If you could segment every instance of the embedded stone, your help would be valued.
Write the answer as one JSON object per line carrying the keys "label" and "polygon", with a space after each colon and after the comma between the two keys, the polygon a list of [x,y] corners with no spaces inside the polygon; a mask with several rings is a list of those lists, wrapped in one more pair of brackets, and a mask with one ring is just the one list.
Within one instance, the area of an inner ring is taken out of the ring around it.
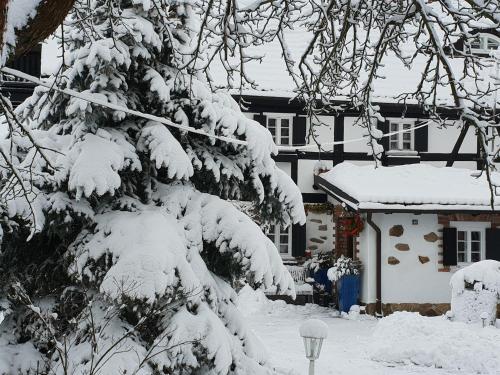
{"label": "embedded stone", "polygon": [[419,261],[423,264],[428,263],[430,260],[430,258],[426,256],[418,256]]}
{"label": "embedded stone", "polygon": [[320,239],[325,240],[327,240],[327,237],[325,236],[320,236]]}
{"label": "embedded stone", "polygon": [[400,262],[397,258],[393,256],[389,256],[387,261],[388,261],[389,266],[390,265],[396,265],[400,263]]}
{"label": "embedded stone", "polygon": [[394,226],[390,228],[389,233],[390,236],[399,237],[403,235],[404,229],[402,225],[394,225]]}
{"label": "embedded stone", "polygon": [[327,231],[327,225],[319,225],[318,228],[319,231]]}
{"label": "embedded stone", "polygon": [[323,244],[324,242],[323,240],[316,238],[310,238],[310,241],[314,243]]}
{"label": "embedded stone", "polygon": [[409,251],[410,249],[408,244],[403,243],[399,243],[395,245],[395,248],[400,251]]}
{"label": "embedded stone", "polygon": [[314,223],[318,223],[321,224],[322,222],[322,220],[318,219],[311,219],[310,221]]}
{"label": "embedded stone", "polygon": [[318,248],[318,246],[316,245],[312,245],[308,246],[308,249],[311,250],[317,250]]}
{"label": "embedded stone", "polygon": [[436,242],[439,238],[437,234],[433,232],[431,232],[429,233],[424,235],[424,239],[429,242]]}

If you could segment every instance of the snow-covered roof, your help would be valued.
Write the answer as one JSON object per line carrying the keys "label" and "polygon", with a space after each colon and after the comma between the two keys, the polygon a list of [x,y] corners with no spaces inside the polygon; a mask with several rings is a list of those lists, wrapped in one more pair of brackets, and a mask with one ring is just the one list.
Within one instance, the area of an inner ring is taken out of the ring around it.
{"label": "snow-covered roof", "polygon": [[[437,167],[426,164],[416,164],[388,167],[370,165],[360,166],[345,162],[339,164],[329,171],[316,177],[315,183],[328,193],[356,210],[445,211],[491,211],[490,201],[491,197],[489,185],[485,175],[477,177],[472,174],[478,171],[448,167]],[[500,198],[495,197],[495,210],[500,209]],[[500,175],[495,172],[493,179],[498,179]]]}
{"label": "snow-covered roof", "polygon": [[[257,88],[243,88],[243,90],[235,89],[234,93],[242,93],[249,96],[294,97],[295,84],[287,71],[279,42],[276,40],[268,44],[248,47],[248,54],[254,56],[262,56],[261,61],[253,60],[246,63],[245,70],[248,76],[255,81]],[[384,66],[380,68],[379,77],[373,84],[374,91],[373,98],[379,102],[394,103],[399,101],[398,96],[403,93],[413,92],[417,86],[428,59],[424,56],[417,56],[414,60],[411,68],[405,67],[398,57],[389,52],[384,58]],[[288,49],[293,60],[298,61],[311,40],[311,34],[304,29],[286,30],[286,37]],[[42,75],[57,72],[59,64],[61,53],[54,39],[50,39],[43,45],[42,54]],[[211,75],[218,86],[227,86],[227,74],[222,64],[214,63],[211,67]],[[480,72],[485,84],[491,83],[498,73],[493,62],[492,62]],[[449,88],[438,87],[438,101],[445,103],[451,103],[451,92]],[[464,65],[464,58],[455,58],[450,60],[457,77],[461,77]],[[414,52],[410,45],[402,53],[408,56]],[[462,79],[462,83],[472,89],[473,82],[467,82]],[[337,100],[346,100],[346,96],[340,95]],[[492,103],[492,98],[483,99]]]}

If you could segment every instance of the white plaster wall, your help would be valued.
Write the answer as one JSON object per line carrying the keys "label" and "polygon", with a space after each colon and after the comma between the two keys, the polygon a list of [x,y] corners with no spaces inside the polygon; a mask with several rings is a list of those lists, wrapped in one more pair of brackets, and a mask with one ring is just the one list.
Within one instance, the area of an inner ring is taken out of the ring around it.
{"label": "white plaster wall", "polygon": [[[430,124],[429,127],[428,139],[429,138],[428,152],[450,153],[454,146],[460,133],[461,128],[457,126],[449,126],[445,128],[440,128],[434,124]],[[477,148],[477,143],[473,128],[470,127],[459,151],[461,153],[475,153]]]}
{"label": "white plaster wall", "polygon": [[[344,117],[344,140],[348,140],[355,139],[363,137],[366,133],[366,129],[354,124],[356,119],[355,117]],[[357,142],[348,143],[344,144],[344,152],[366,152],[370,151],[370,147],[368,146],[367,141],[362,140]]]}
{"label": "white plaster wall", "polygon": [[[315,213],[310,211],[306,211],[307,216],[306,220],[306,249],[310,250],[314,254],[325,252],[330,252],[333,250],[335,237],[335,224],[333,221],[333,213]],[[313,204],[306,204],[309,206],[313,207]]]}
{"label": "white plaster wall", "polygon": [[[402,214],[374,214],[373,218],[382,231],[382,303],[446,303],[450,301],[451,293],[449,283],[451,272],[437,272],[443,266],[438,263],[440,258],[438,254],[440,252],[439,241],[429,242],[424,239],[424,235],[433,232],[440,236],[437,215],[433,214],[418,215],[401,213]],[[389,236],[389,229],[394,225],[402,225],[405,233],[400,237]],[[410,251],[399,251],[394,246],[399,243],[406,243],[410,246]],[[401,262],[396,265],[388,265],[388,256],[394,256]],[[430,262],[423,264],[419,262],[418,255],[430,257]],[[412,224],[412,220],[419,220],[417,225]]]}
{"label": "white plaster wall", "polygon": [[[317,116],[317,118],[310,119],[313,125],[313,132],[317,140],[321,143],[326,143],[334,141],[334,124],[335,120],[334,116]],[[326,146],[322,146],[323,150],[331,152],[333,151],[333,145]],[[307,124],[308,122],[307,136],[309,133],[310,122],[308,119]],[[315,143],[313,139],[309,139],[308,144],[313,144]],[[311,147],[310,151],[315,151],[317,150]]]}
{"label": "white plaster wall", "polygon": [[276,165],[282,170],[290,176],[291,176],[291,163],[287,162],[276,162]]}
{"label": "white plaster wall", "polygon": [[375,303],[376,301],[376,233],[366,221],[366,215],[364,215],[365,223],[365,227],[359,236],[359,240],[358,251],[359,249],[358,257],[361,261],[362,265],[361,278],[361,283],[360,300],[364,303]]}
{"label": "white plaster wall", "polygon": [[[321,190],[316,190],[313,188],[314,182],[314,168],[318,160],[309,160],[299,159],[297,169],[298,167],[297,176],[297,184],[302,193],[325,193]],[[326,161],[328,166],[333,167],[333,161]]]}

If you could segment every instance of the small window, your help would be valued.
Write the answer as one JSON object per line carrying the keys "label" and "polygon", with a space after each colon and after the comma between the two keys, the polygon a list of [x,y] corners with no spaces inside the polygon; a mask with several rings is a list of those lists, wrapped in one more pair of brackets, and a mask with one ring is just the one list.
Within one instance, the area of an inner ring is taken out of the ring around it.
{"label": "small window", "polygon": [[458,263],[471,263],[481,261],[484,257],[484,229],[476,229],[458,228],[457,231],[457,259]]}
{"label": "small window", "polygon": [[291,227],[284,229],[277,225],[271,225],[268,230],[266,234],[269,239],[274,243],[279,252],[281,256],[286,257],[291,256]]}
{"label": "small window", "polygon": [[500,38],[493,35],[487,34],[480,34],[473,39],[470,43],[472,53],[488,54],[492,51],[500,49]]}
{"label": "small window", "polygon": [[390,133],[397,133],[395,134],[391,134],[389,140],[389,150],[410,151],[414,150],[414,133],[412,129],[414,123],[406,122],[390,122]]}
{"label": "small window", "polygon": [[292,122],[290,117],[280,116],[267,116],[267,127],[273,137],[274,142],[278,145],[292,145]]}

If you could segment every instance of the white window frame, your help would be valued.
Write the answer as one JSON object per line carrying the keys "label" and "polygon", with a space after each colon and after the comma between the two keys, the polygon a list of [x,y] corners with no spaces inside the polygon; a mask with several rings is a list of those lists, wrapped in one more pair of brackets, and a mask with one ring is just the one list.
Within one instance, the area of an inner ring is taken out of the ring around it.
{"label": "white window frame", "polygon": [[474,37],[479,39],[480,44],[480,48],[473,48],[471,45],[471,52],[474,53],[485,54],[489,54],[493,51],[495,51],[495,49],[489,49],[488,46],[488,40],[491,39],[498,43],[499,47],[498,46],[497,50],[500,50],[500,38],[494,35],[485,33],[479,33]]}
{"label": "white window frame", "polygon": [[[291,225],[284,229],[278,224],[272,226],[266,231],[266,235],[270,238],[276,247],[279,253],[282,258],[292,258],[292,227]],[[281,245],[281,234],[283,234],[286,233],[288,234],[287,253],[282,253],[280,245]],[[272,234],[273,238],[269,237]]]}
{"label": "white window frame", "polygon": [[[411,152],[415,151],[415,134],[414,129],[415,121],[406,119],[389,119],[389,130],[388,128],[389,133],[396,131],[402,131],[404,126],[404,125],[408,125],[412,130],[408,132],[404,133],[400,133],[393,135],[389,136],[389,151],[404,152]],[[403,134],[410,134],[410,149],[403,149],[404,141]],[[394,141],[394,138],[396,138],[397,148],[393,148],[392,145]],[[397,126],[396,130],[393,129],[393,125]]]}
{"label": "white window frame", "polygon": [[[486,259],[486,228],[489,228],[491,224],[484,222],[476,222],[459,221],[455,222],[451,222],[450,226],[457,229],[457,265],[463,266],[475,263],[471,261],[471,232],[480,232],[480,261]],[[459,246],[459,242],[462,242],[458,238],[460,232],[466,232],[467,236],[466,261],[464,262],[459,261],[458,256]]]}
{"label": "white window frame", "polygon": [[[271,113],[263,113],[266,117],[266,128],[269,129],[269,120],[273,118],[276,122],[275,136],[274,134],[273,139],[276,145],[290,146],[293,145],[293,114]],[[289,130],[288,143],[281,143],[281,120],[288,120],[289,124]]]}

